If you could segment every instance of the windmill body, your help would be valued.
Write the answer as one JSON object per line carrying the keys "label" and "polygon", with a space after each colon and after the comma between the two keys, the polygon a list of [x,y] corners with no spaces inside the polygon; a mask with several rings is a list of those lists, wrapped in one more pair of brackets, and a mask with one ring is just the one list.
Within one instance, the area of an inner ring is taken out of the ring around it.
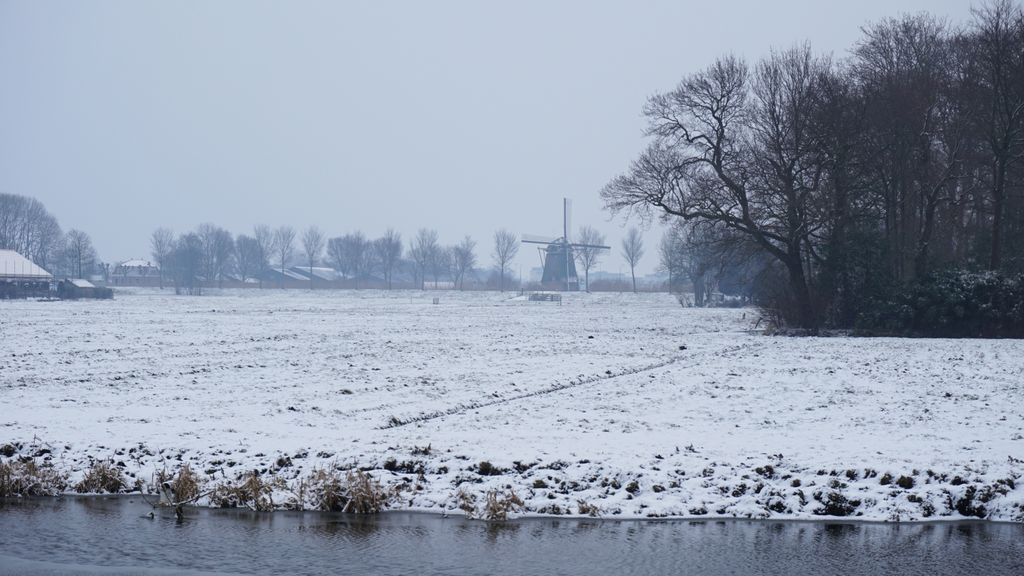
{"label": "windmill body", "polygon": [[609,246],[592,245],[573,243],[570,239],[570,222],[571,200],[563,198],[563,236],[555,239],[547,239],[523,234],[523,243],[540,245],[538,247],[543,264],[543,272],[541,282],[543,289],[547,290],[570,291],[577,291],[581,289],[575,265],[576,251],[581,248],[611,249]]}

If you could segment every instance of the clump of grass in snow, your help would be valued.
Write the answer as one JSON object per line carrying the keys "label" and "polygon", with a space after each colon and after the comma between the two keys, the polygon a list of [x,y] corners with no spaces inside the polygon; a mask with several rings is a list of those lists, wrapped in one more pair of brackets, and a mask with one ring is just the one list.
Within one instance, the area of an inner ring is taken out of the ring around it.
{"label": "clump of grass in snow", "polygon": [[491,521],[505,521],[508,517],[509,513],[522,510],[524,505],[523,501],[510,489],[503,493],[493,490],[486,493],[484,507],[481,516],[484,520]]}
{"label": "clump of grass in snow", "polygon": [[[310,505],[317,510],[337,512],[342,512],[349,500],[344,480],[337,470],[320,468],[314,470],[304,482]],[[301,489],[299,494],[300,506],[303,498]]]}
{"label": "clump of grass in snow", "polygon": [[127,485],[121,469],[109,461],[96,460],[89,468],[80,482],[74,486],[74,490],[79,493],[119,493],[125,490]]}
{"label": "clump of grass in snow", "polygon": [[386,508],[395,496],[395,492],[386,489],[376,480],[366,472],[357,470],[346,473],[346,484],[348,500],[343,511],[365,514],[377,513]]}
{"label": "clump of grass in snow", "polygon": [[284,488],[284,480],[275,476],[265,480],[257,471],[245,474],[238,479],[238,483],[227,482],[219,485],[212,491],[210,498],[211,503],[215,506],[226,508],[244,506],[256,511],[271,511],[275,509],[273,494],[274,490]]}
{"label": "clump of grass in snow", "polygon": [[201,477],[194,471],[188,463],[184,463],[178,470],[177,474],[173,475],[166,469],[157,472],[155,479],[157,485],[161,486],[165,483],[169,484],[170,493],[174,503],[190,502],[199,497],[204,483]]}
{"label": "clump of grass in snow", "polygon": [[67,489],[68,483],[67,474],[59,472],[48,464],[38,465],[33,458],[24,461],[18,460],[11,460],[7,462],[0,462],[0,497],[25,496],[50,496],[59,495]]}
{"label": "clump of grass in snow", "polygon": [[584,500],[580,499],[577,502],[578,512],[580,515],[584,515],[594,517],[600,517],[600,508],[597,506],[589,503]]}

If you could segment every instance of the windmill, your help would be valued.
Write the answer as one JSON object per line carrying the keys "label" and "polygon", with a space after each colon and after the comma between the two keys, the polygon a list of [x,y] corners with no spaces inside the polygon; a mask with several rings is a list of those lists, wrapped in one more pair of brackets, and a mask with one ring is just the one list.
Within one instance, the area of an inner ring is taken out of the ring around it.
{"label": "windmill", "polygon": [[543,266],[542,285],[547,289],[570,291],[578,291],[580,287],[575,265],[575,251],[582,248],[603,249],[610,249],[610,246],[573,243],[570,238],[570,223],[571,201],[567,198],[563,198],[563,237],[553,239],[523,234],[522,243],[537,244]]}

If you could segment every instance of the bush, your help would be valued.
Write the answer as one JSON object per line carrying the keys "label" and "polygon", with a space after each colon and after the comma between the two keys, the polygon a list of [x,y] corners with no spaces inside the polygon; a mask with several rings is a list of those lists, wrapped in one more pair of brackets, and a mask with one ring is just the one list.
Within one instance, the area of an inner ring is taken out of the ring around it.
{"label": "bush", "polygon": [[873,303],[869,310],[858,315],[856,328],[867,331],[878,331],[916,336],[945,337],[1024,338],[1024,275],[1008,276],[992,272],[980,273],[953,270],[932,275],[912,285],[893,289],[888,295]]}

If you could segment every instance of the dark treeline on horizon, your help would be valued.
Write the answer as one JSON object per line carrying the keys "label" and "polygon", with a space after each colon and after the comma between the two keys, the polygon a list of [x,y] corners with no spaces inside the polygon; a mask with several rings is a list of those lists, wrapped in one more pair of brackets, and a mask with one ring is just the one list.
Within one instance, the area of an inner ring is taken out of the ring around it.
{"label": "dark treeline on horizon", "polygon": [[[360,288],[424,287],[429,283],[463,289],[467,284],[467,276],[475,272],[477,265],[476,242],[468,236],[458,243],[448,246],[440,244],[437,231],[425,228],[418,231],[406,248],[400,233],[389,228],[381,237],[372,239],[357,231],[330,238],[314,225],[300,232],[290,226],[254,226],[252,233],[234,236],[224,228],[207,223],[198,226],[195,231],[176,235],[168,228],[159,228],[151,235],[151,255],[160,272],[160,280],[169,282],[180,292],[193,294],[201,292],[201,287],[258,283],[259,286],[284,287],[304,284],[309,287],[343,287]],[[477,284],[503,290],[510,285],[509,264],[518,251],[519,241],[515,234],[500,229],[495,233],[493,259],[496,277],[475,278]],[[297,278],[293,273],[296,267],[309,273]]]}
{"label": "dark treeline on horizon", "polygon": [[855,327],[956,333],[953,325],[973,315],[986,318],[964,332],[1003,335],[1024,332],[1024,129],[1024,19],[1019,3],[998,0],[976,5],[968,22],[953,25],[927,14],[905,15],[870,24],[845,59],[818,54],[806,43],[774,52],[753,65],[729,55],[684,78],[675,89],[649,98],[644,110],[650,144],[627,172],[607,184],[601,195],[611,211],[664,219],[671,227],[662,244],[662,262],[673,274],[693,277],[695,285],[716,274],[744,279],[753,298],[785,324],[813,330],[823,327]]}

